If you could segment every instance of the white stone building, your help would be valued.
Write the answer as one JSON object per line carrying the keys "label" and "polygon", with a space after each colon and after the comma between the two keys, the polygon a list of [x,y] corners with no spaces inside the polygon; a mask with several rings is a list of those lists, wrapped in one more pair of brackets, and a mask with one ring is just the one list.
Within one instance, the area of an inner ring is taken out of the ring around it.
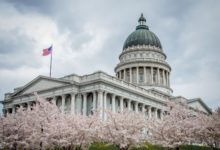
{"label": "white stone building", "polygon": [[102,108],[101,113],[102,118],[105,119],[105,115],[104,110],[111,109],[113,112],[120,111],[127,109],[135,111],[144,111],[147,117],[153,117],[162,118],[162,114],[166,111],[166,105],[169,100],[179,100],[186,101],[190,107],[197,109],[210,115],[211,111],[207,106],[200,98],[194,99],[187,99],[180,96],[176,97],[172,95],[172,90],[170,87],[170,78],[171,68],[166,61],[166,55],[163,50],[159,38],[152,32],[151,32],[146,24],[146,20],[142,14],[138,21],[139,25],[135,28],[137,29],[129,35],[124,44],[122,52],[119,57],[120,61],[115,68],[116,77],[107,74],[101,71],[97,71],[91,74],[79,76],[80,75],[72,74],[59,78],[52,78],[44,76],[39,76],[23,86],[14,89],[14,92],[5,94],[5,98],[2,102],[4,106],[3,110],[4,114],[11,113],[15,113],[17,108],[22,106],[25,107],[29,107],[35,103],[36,98],[33,94],[33,92],[37,92],[42,97],[54,101],[61,111],[68,113],[80,113],[84,115],[91,115],[93,111],[98,108]]}

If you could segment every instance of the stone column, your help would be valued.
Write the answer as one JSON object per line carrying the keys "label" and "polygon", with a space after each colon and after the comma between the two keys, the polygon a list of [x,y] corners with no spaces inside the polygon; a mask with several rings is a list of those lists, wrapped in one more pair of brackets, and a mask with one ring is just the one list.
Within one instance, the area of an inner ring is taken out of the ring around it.
{"label": "stone column", "polygon": [[146,84],[147,83],[147,79],[146,68],[147,67],[143,66],[144,72],[144,83]]}
{"label": "stone column", "polygon": [[126,69],[124,69],[124,76],[123,80],[126,81],[126,77],[125,79],[126,73]]}
{"label": "stone column", "polygon": [[164,112],[161,108],[160,114],[161,120],[163,120],[163,116]]}
{"label": "stone column", "polygon": [[151,84],[153,84],[153,67],[151,67]]}
{"label": "stone column", "polygon": [[75,105],[77,106],[75,107],[76,109],[76,111],[77,114],[82,114],[82,98],[81,93],[78,93],[76,97],[76,102],[75,100],[76,104]]}
{"label": "stone column", "polygon": [[30,102],[27,102],[27,110],[31,110],[31,107]]}
{"label": "stone column", "polygon": [[98,93],[98,109],[100,112],[100,118],[103,119],[103,91],[99,90]]}
{"label": "stone column", "polygon": [[62,95],[61,97],[62,99],[61,112],[63,112],[64,114],[65,108],[65,95]]}
{"label": "stone column", "polygon": [[71,114],[75,114],[75,93],[71,93]]}
{"label": "stone column", "polygon": [[112,110],[114,114],[116,112],[115,99],[116,96],[113,94],[112,97]]}
{"label": "stone column", "polygon": [[93,95],[93,111],[92,109],[93,112],[96,111],[96,92],[94,90]]}
{"label": "stone column", "polygon": [[160,82],[160,75],[159,68],[157,68],[157,83],[159,86]]}
{"label": "stone column", "polygon": [[123,112],[123,108],[124,106],[123,101],[123,97],[120,97],[120,111]]}
{"label": "stone column", "polygon": [[163,68],[162,72],[163,70],[163,85],[165,86],[166,85],[165,82],[165,70]]}
{"label": "stone column", "polygon": [[170,87],[170,75],[169,71],[167,75],[168,77],[168,87]]}
{"label": "stone column", "polygon": [[130,79],[130,83],[132,83],[132,68],[129,68]]}
{"label": "stone column", "polygon": [[131,101],[132,100],[128,99],[128,110],[131,111]]}
{"label": "stone column", "polygon": [[142,104],[142,113],[146,112],[145,111],[145,106],[146,105]]}
{"label": "stone column", "polygon": [[87,93],[84,93],[83,96],[83,115],[86,116],[87,114]]}
{"label": "stone column", "polygon": [[107,111],[107,92],[104,92],[103,103],[104,101],[104,106],[103,115],[103,119],[106,120],[107,118],[106,109]]}
{"label": "stone column", "polygon": [[136,79],[138,85],[139,82],[139,67],[136,67]]}
{"label": "stone column", "polygon": [[56,96],[53,96],[52,100],[52,104],[53,102],[56,106]]}
{"label": "stone column", "polygon": [[138,112],[138,102],[136,100],[135,105],[135,112]]}
{"label": "stone column", "polygon": [[159,109],[155,108],[155,118],[158,119],[158,110]]}
{"label": "stone column", "polygon": [[166,86],[168,86],[168,72],[167,71],[165,72],[166,76]]}
{"label": "stone column", "polygon": [[15,114],[15,105],[13,105],[12,108],[12,114]]}
{"label": "stone column", "polygon": [[148,106],[148,118],[151,118],[152,117],[151,106]]}

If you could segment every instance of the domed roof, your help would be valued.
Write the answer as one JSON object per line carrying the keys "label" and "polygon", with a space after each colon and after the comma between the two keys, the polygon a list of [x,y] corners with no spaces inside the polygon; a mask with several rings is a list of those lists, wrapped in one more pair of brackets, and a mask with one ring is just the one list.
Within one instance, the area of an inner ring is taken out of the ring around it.
{"label": "domed roof", "polygon": [[138,21],[139,23],[139,25],[137,26],[135,31],[130,34],[124,43],[123,50],[129,47],[140,45],[149,45],[157,47],[162,49],[162,46],[159,39],[154,33],[150,31],[147,25],[145,25],[146,21],[142,13],[141,16]]}

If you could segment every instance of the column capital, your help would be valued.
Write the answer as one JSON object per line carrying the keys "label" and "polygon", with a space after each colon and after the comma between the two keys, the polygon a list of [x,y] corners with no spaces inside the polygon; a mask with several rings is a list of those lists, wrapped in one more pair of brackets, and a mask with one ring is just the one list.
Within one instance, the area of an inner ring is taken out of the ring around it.
{"label": "column capital", "polygon": [[105,96],[108,94],[110,94],[106,91],[103,91]]}
{"label": "column capital", "polygon": [[115,99],[116,95],[114,93],[111,94],[113,99],[113,96]]}
{"label": "column capital", "polygon": [[72,92],[69,94],[72,96],[77,94],[78,93]]}
{"label": "column capital", "polygon": [[88,93],[86,92],[80,93],[84,96],[87,96]]}
{"label": "column capital", "polygon": [[97,92],[99,93],[103,93],[105,91],[102,89],[98,89]]}

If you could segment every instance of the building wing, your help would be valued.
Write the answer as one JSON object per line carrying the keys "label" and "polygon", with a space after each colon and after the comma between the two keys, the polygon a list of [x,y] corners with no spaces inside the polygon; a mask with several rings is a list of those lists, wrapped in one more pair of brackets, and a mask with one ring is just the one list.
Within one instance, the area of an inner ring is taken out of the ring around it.
{"label": "building wing", "polygon": [[212,112],[210,108],[203,102],[201,98],[194,98],[196,99],[191,99],[187,101],[188,105],[193,108],[208,114],[212,114]]}

